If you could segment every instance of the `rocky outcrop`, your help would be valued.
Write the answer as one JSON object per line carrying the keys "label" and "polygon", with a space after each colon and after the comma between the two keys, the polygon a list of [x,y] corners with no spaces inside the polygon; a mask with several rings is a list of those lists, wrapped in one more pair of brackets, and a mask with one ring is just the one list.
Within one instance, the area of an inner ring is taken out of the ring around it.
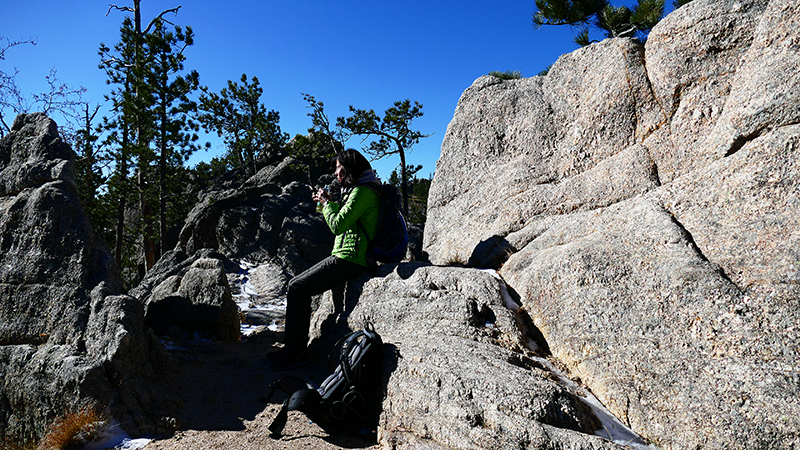
{"label": "rocky outcrop", "polygon": [[[657,126],[654,134],[646,139],[646,144],[658,166],[661,179],[665,183],[687,174],[739,147],[744,141],[733,143],[745,135],[732,136],[716,127],[730,121],[723,118],[741,107],[729,103],[738,96],[734,85],[743,77],[752,78],[754,74],[750,72],[763,64],[744,61],[745,55],[752,54],[759,45],[754,41],[760,27],[767,26],[769,20],[764,14],[768,1],[750,1],[743,2],[705,2],[680,9],[661,22],[649,39],[646,49],[647,69],[653,95],[664,112],[666,122]],[[787,85],[777,89],[773,86],[754,87],[746,92],[746,96],[771,95],[786,91]],[[770,30],[762,29],[761,34],[771,34],[777,31],[777,27]],[[753,129],[747,132],[752,137]]]}
{"label": "rocky outcrop", "polygon": [[800,174],[797,165],[800,136],[800,5],[790,0],[694,1],[668,16],[651,31],[645,48],[631,40],[606,40],[561,57],[545,76],[513,81],[482,77],[463,93],[446,135],[430,195],[424,247],[434,264],[460,262],[497,269],[516,292],[553,352],[608,408],[641,435],[666,449],[709,448],[793,448],[800,444],[800,371],[798,237]]}
{"label": "rocky outcrop", "polygon": [[274,182],[287,179],[286,171],[292,171],[290,162],[285,161],[276,167],[270,166],[264,168],[238,188],[232,188],[206,193],[203,198],[190,213],[180,234],[180,241],[176,249],[186,254],[192,254],[201,249],[207,248],[212,249],[231,259],[246,260],[256,263],[273,261],[291,273],[297,274],[329,255],[333,244],[333,237],[320,215],[315,212],[315,206],[311,200],[311,188],[294,180],[282,187]]}
{"label": "rocky outcrop", "polygon": [[233,300],[226,272],[235,271],[239,268],[221,255],[209,249],[201,249],[191,257],[179,251],[172,251],[165,254],[147,274],[138,287],[131,290],[130,294],[140,299],[145,309],[145,322],[158,336],[169,335],[177,340],[198,333],[207,338],[213,338],[226,342],[237,342],[240,336],[240,324],[237,306]]}
{"label": "rocky outcrop", "polygon": [[[563,448],[608,449],[621,447],[594,435],[601,424],[584,401],[581,385],[555,377],[549,366],[559,363],[637,433],[664,449],[729,448],[794,448],[800,445],[800,368],[798,242],[800,106],[800,6],[789,0],[695,0],[663,20],[651,33],[646,47],[625,39],[607,40],[561,57],[546,76],[507,81],[482,76],[462,95],[446,136],[430,196],[424,250],[437,265],[453,263],[495,268],[512,288],[510,301],[493,272],[413,263],[386,266],[349,284],[344,296],[327,294],[318,301],[313,323],[312,354],[324,354],[336,333],[373,323],[387,344],[386,392],[378,437],[386,448]],[[204,196],[187,220],[177,248],[163,257],[131,295],[123,295],[117,269],[83,214],[77,200],[71,152],[59,139],[53,122],[40,115],[21,116],[0,144],[0,291],[0,438],[41,437],[50,419],[86,401],[104,405],[130,434],[156,433],[176,401],[153,380],[163,363],[164,353],[149,327],[171,314],[165,330],[208,331],[225,340],[233,337],[230,290],[221,273],[238,270],[228,259],[256,262],[251,281],[270,300],[283,296],[286,280],[328,254],[333,239],[314,207],[290,160],[265,168],[240,186],[235,176]]]}
{"label": "rocky outcrop", "polygon": [[[527,346],[535,337],[524,333],[529,319],[504,292],[504,283],[492,273],[475,269],[437,267],[419,263],[382,266],[373,276],[362,277],[349,285],[342,305],[337,308],[331,295],[325,296],[312,321],[312,349],[334,342],[337,330],[361,329],[371,322],[382,337],[386,347],[386,392],[379,430],[379,441],[388,448],[470,449],[489,448],[521,448],[545,450],[555,448],[614,449],[622,447],[593,435],[602,426],[577,391],[571,390],[556,380],[546,359],[537,357]],[[329,327],[334,321],[347,327]]]}
{"label": "rocky outcrop", "polygon": [[[636,136],[645,134],[649,125],[639,116],[655,115],[656,102],[649,93],[641,46],[630,40],[608,40],[564,56],[552,67],[548,76],[505,82],[491,76],[481,77],[462,95],[445,137],[435,179],[430,191],[424,249],[434,263],[467,262],[480,263],[487,246],[481,242],[492,242],[524,227],[530,218],[563,214],[606,206],[649,190],[658,185],[656,167],[645,147],[636,144]],[[637,79],[641,88],[629,89]],[[608,75],[624,73],[625,77]]]}
{"label": "rocky outcrop", "polygon": [[105,246],[93,231],[78,200],[73,169],[74,153],[58,136],[56,124],[41,113],[17,116],[11,131],[0,143],[0,257],[0,390],[0,436],[13,439],[41,437],[52,419],[87,402],[94,402],[107,409],[129,433],[156,432],[174,399],[153,381],[164,357],[159,343],[144,325],[141,305],[135,298],[122,294],[119,272]]}

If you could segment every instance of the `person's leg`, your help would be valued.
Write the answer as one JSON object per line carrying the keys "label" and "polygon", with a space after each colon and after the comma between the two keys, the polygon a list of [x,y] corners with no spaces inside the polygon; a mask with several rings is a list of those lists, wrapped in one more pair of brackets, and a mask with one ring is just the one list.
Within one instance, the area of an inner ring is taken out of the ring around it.
{"label": "person's leg", "polygon": [[285,334],[284,347],[294,352],[300,352],[305,351],[307,345],[311,313],[311,297],[320,294],[354,278],[367,270],[366,267],[330,256],[294,278],[289,283],[287,295],[287,302],[285,322]]}

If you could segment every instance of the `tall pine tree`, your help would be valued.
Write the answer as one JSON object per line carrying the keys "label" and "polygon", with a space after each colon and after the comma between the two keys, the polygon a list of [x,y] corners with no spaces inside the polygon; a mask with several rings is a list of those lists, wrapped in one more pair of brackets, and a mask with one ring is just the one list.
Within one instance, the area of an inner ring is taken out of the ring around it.
{"label": "tall pine tree", "polygon": [[[188,118],[194,107],[187,95],[198,87],[198,75],[194,71],[183,77],[184,49],[193,42],[192,29],[176,27],[174,32],[167,31],[164,16],[169,13],[177,14],[179,7],[163,11],[143,27],[140,0],[133,0],[133,7],[110,6],[109,13],[112,9],[132,13],[133,17],[125,16],[120,31],[120,42],[112,49],[104,45],[100,47],[101,68],[106,71],[109,84],[115,86],[107,97],[111,102],[112,116],[104,118],[103,127],[108,132],[104,145],[113,163],[113,170],[108,182],[107,197],[116,210],[115,254],[120,265],[127,270],[129,281],[131,269],[138,266],[139,277],[154,264],[158,256],[156,249],[164,250],[164,236],[169,225],[167,209],[171,190],[169,173],[182,173],[178,169],[195,148],[197,126]],[[130,220],[128,211],[136,211],[137,220]],[[157,221],[152,206],[159,204]]]}
{"label": "tall pine tree", "polygon": [[[147,45],[152,56],[151,84],[155,101],[155,114],[156,120],[155,139],[158,173],[159,244],[155,256],[157,260],[168,247],[167,238],[169,226],[177,220],[170,220],[169,210],[173,210],[185,199],[181,194],[182,186],[181,179],[183,164],[198,148],[196,144],[199,126],[190,118],[197,108],[197,104],[188,97],[199,88],[199,75],[195,70],[183,75],[185,58],[184,51],[186,47],[192,45],[194,36],[191,27],[185,28],[175,27],[174,33],[165,29],[164,21],[158,20],[154,30],[148,37]],[[185,207],[180,207],[180,212],[187,212]]]}
{"label": "tall pine tree", "polygon": [[227,87],[222,89],[219,94],[211,92],[208,87],[202,87],[202,93],[199,100],[199,111],[198,119],[207,131],[213,131],[222,137],[227,148],[225,159],[231,169],[244,167],[252,174],[256,172],[256,157],[269,151],[272,146],[282,147],[288,139],[288,135],[281,132],[279,124],[280,114],[274,110],[268,111],[261,101],[263,89],[255,75],[249,82],[246,74],[242,74],[240,83],[228,80]]}
{"label": "tall pine tree", "polygon": [[128,251],[132,248],[131,242],[126,242],[126,210],[131,207],[129,199],[133,189],[131,182],[131,169],[135,152],[134,147],[137,140],[135,133],[135,125],[138,121],[136,117],[144,109],[136,93],[142,91],[134,86],[145,83],[136,67],[135,47],[138,41],[132,20],[126,16],[120,28],[120,42],[112,49],[102,44],[99,51],[101,59],[100,68],[105,71],[108,78],[107,83],[113,87],[110,93],[106,95],[106,100],[111,103],[111,117],[104,117],[102,127],[107,132],[103,145],[109,159],[113,162],[107,185],[106,201],[113,204],[116,218],[115,223],[114,242],[115,256],[118,264],[125,270],[132,259]]}
{"label": "tall pine tree", "polygon": [[111,217],[105,208],[100,196],[102,188],[106,182],[102,169],[105,160],[98,146],[99,131],[94,124],[95,119],[100,109],[100,105],[91,106],[87,103],[82,107],[80,129],[76,130],[75,137],[75,148],[77,156],[75,164],[78,192],[83,206],[96,232],[106,239],[111,228]]}

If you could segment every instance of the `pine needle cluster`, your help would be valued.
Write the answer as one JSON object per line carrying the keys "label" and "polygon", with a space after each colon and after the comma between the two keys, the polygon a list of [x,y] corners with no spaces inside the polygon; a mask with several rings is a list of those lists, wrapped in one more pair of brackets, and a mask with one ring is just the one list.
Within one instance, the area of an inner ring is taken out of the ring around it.
{"label": "pine needle cluster", "polygon": [[7,450],[34,450],[36,447],[36,445],[30,442],[23,442],[13,441],[8,438],[0,441],[0,448]]}
{"label": "pine needle cluster", "polygon": [[[645,41],[649,32],[663,17],[665,12],[665,0],[638,0],[637,4],[630,8],[626,6],[613,6],[606,0],[536,0],[537,9],[532,18],[535,29],[544,25],[567,25],[579,29],[578,33],[575,37],[575,42],[584,46],[598,41],[589,38],[589,30],[590,26],[602,32],[607,38],[616,37],[625,37],[636,38]],[[674,0],[673,6],[677,7],[692,0]]]}

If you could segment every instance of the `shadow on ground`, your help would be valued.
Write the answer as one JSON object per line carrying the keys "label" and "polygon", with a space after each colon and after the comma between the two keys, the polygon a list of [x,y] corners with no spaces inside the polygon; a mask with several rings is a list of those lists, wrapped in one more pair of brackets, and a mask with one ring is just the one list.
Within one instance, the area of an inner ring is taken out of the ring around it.
{"label": "shadow on ground", "polygon": [[[257,434],[268,433],[267,428],[285,398],[284,393],[278,392],[267,403],[264,398],[272,383],[283,376],[290,375],[302,378],[318,385],[328,376],[327,369],[328,355],[311,351],[312,362],[307,366],[286,371],[274,371],[266,359],[267,354],[278,349],[275,334],[266,329],[239,343],[225,343],[195,340],[187,340],[170,347],[169,353],[172,357],[172,369],[168,381],[169,386],[181,396],[183,403],[177,414],[177,434],[189,431],[210,432],[238,432],[251,433],[254,425],[265,429]],[[292,428],[296,434],[287,433],[275,444],[287,444],[293,440],[311,437],[319,438],[334,446],[344,448],[364,448],[375,445],[375,442],[349,436],[329,435],[308,421],[301,413],[293,413],[288,420],[298,422]]]}

